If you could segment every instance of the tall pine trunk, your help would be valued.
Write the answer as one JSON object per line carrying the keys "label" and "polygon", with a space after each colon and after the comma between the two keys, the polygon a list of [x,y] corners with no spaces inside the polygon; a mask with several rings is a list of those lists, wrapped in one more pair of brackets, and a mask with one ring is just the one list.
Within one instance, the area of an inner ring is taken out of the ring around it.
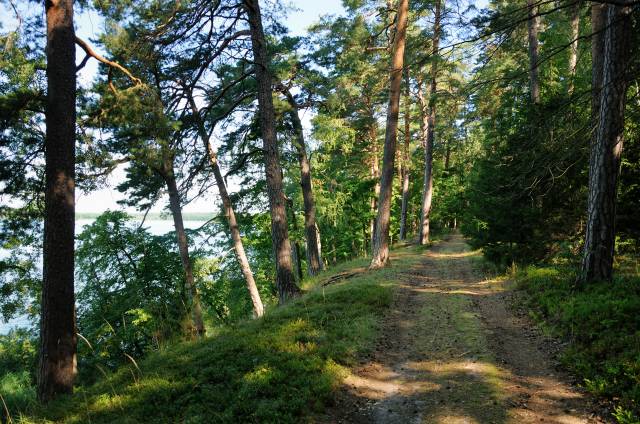
{"label": "tall pine trunk", "polygon": [[175,177],[173,174],[172,166],[165,164],[165,169],[162,174],[168,189],[170,211],[173,218],[181,261],[185,275],[185,286],[189,302],[188,311],[193,321],[195,331],[198,337],[205,335],[205,329],[202,314],[202,310],[200,302],[199,295],[194,279],[193,270],[190,258],[187,239],[184,227],[180,198]]}
{"label": "tall pine trunk", "polygon": [[571,9],[570,23],[571,29],[571,41],[568,64],[568,72],[569,76],[568,87],[568,93],[572,94],[574,90],[578,51],[578,41],[580,25],[580,18],[581,2],[577,0]]}
{"label": "tall pine trunk", "polygon": [[368,129],[369,135],[369,140],[371,152],[370,163],[370,177],[375,181],[374,186],[373,195],[370,200],[370,209],[372,217],[369,222],[370,250],[373,255],[373,246],[375,245],[376,231],[376,222],[375,215],[377,211],[378,198],[380,194],[380,182],[379,155],[377,136],[378,131],[373,110],[371,114],[372,123]]}
{"label": "tall pine trunk", "polygon": [[631,54],[631,41],[632,36],[631,7],[626,6],[606,5],[605,12],[604,51],[602,55],[602,90],[599,97],[598,125],[595,144],[591,146],[589,174],[589,194],[587,212],[587,222],[581,271],[578,282],[582,285],[594,281],[610,281],[612,278],[615,238],[616,195],[623,141],[624,123],[624,113],[628,83],[628,70]]}
{"label": "tall pine trunk", "polygon": [[402,169],[401,173],[402,179],[402,200],[401,209],[400,232],[400,240],[405,240],[407,232],[407,215],[409,196],[409,162],[410,137],[410,84],[409,71],[407,68],[405,75],[405,101],[404,124],[404,144],[402,162]]}
{"label": "tall pine trunk", "polygon": [[442,2],[437,0],[435,5],[434,30],[432,42],[433,48],[432,50],[433,62],[431,69],[431,80],[428,107],[425,107],[425,101],[421,91],[419,94],[419,99],[423,116],[421,125],[423,134],[426,132],[426,139],[423,139],[425,165],[423,183],[423,193],[418,242],[422,245],[429,243],[430,231],[430,215],[432,203],[433,191],[433,155],[435,132],[436,108],[435,97],[437,90],[438,59],[441,28],[441,14]]}
{"label": "tall pine trunk", "polygon": [[530,67],[530,83],[531,99],[534,104],[538,104],[540,101],[539,65],[539,51],[538,40],[539,20],[537,2],[536,0],[527,0],[529,18],[528,21],[528,43]]}
{"label": "tall pine trunk", "polygon": [[47,29],[47,82],[45,154],[45,207],[43,261],[43,278],[41,311],[39,371],[38,376],[38,398],[43,402],[47,402],[60,394],[71,393],[76,372],[76,349],[77,343],[75,313],[74,283],[75,171],[76,68],[75,61],[75,36],[73,24],[73,0],[60,0],[56,2],[45,1]]}
{"label": "tall pine trunk", "polygon": [[275,127],[275,114],[272,96],[272,80],[267,53],[267,47],[262,24],[259,0],[243,0],[249,22],[257,83],[260,125],[262,137],[267,189],[270,207],[272,243],[276,262],[276,285],[280,304],[284,303],[290,298],[299,294],[301,290],[296,286],[291,261],[291,250],[287,225],[286,207]]}
{"label": "tall pine trunk", "polygon": [[389,259],[389,239],[390,217],[395,154],[396,150],[399,109],[406,37],[408,14],[408,0],[398,0],[398,7],[397,24],[394,39],[390,74],[389,97],[382,170],[380,182],[380,194],[378,202],[378,212],[376,222],[376,235],[373,247],[373,255],[370,267],[374,269],[386,266]]}
{"label": "tall pine trunk", "polygon": [[235,253],[251,299],[253,307],[253,312],[255,317],[260,317],[264,315],[264,308],[243,244],[239,228],[230,197],[218,163],[217,154],[210,145],[208,135],[193,96],[189,93],[188,99],[197,125],[199,136],[203,143],[206,150],[223,206],[223,211],[228,224]]}
{"label": "tall pine trunk", "polygon": [[593,3],[591,7],[591,29],[592,35],[591,42],[592,70],[592,107],[591,114],[593,125],[591,144],[596,145],[598,116],[600,107],[600,97],[603,86],[602,82],[603,74],[604,47],[606,18],[606,9],[607,5],[602,3]]}
{"label": "tall pine trunk", "polygon": [[301,187],[303,196],[305,220],[306,255],[308,264],[307,268],[310,275],[317,275],[323,268],[323,264],[320,255],[319,244],[320,246],[320,236],[316,224],[316,212],[312,186],[311,169],[306,150],[306,146],[302,124],[299,115],[298,105],[288,89],[284,93],[291,108],[290,115],[292,120],[296,141],[293,145],[297,151],[301,177]]}

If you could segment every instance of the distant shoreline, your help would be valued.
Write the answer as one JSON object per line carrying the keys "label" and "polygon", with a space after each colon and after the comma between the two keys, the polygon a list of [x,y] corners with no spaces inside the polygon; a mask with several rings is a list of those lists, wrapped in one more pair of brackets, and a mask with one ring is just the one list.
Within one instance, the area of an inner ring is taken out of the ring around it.
{"label": "distant shoreline", "polygon": [[[183,213],[183,221],[200,221],[204,222],[213,219],[214,215],[210,213],[200,212],[196,212],[192,213]],[[152,213],[148,213],[146,216],[146,221],[168,221],[172,220],[171,214],[164,212],[156,212]],[[76,220],[81,220],[94,219],[103,214],[96,212],[76,212]],[[145,216],[144,214],[140,213],[127,214],[134,220],[142,220]]]}

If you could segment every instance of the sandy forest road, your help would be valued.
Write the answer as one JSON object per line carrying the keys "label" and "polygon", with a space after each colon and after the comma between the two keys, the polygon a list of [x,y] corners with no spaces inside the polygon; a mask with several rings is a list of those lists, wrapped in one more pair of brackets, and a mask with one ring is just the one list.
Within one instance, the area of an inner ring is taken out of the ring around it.
{"label": "sandy forest road", "polygon": [[456,234],[424,253],[424,260],[413,268],[400,271],[398,285],[390,312],[384,319],[382,332],[372,355],[361,362],[348,378],[328,421],[339,423],[448,423],[597,423],[601,421],[591,413],[592,408],[587,399],[567,382],[567,376],[556,370],[556,363],[549,355],[545,344],[523,319],[516,317],[507,305],[507,294],[500,283],[485,281],[473,267],[473,257],[479,254],[471,251],[461,236]]}

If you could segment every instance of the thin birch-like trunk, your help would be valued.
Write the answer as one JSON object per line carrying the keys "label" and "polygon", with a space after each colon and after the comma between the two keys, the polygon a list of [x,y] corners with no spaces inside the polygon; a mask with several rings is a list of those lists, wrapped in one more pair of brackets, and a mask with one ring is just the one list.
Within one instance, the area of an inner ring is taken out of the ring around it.
{"label": "thin birch-like trunk", "polygon": [[568,81],[568,93],[572,94],[574,90],[577,61],[578,51],[578,41],[580,25],[580,18],[581,2],[576,0],[576,3],[572,6],[570,19],[571,33],[571,42],[569,54],[568,67],[569,80]]}
{"label": "thin birch-like trunk", "polygon": [[165,165],[165,169],[162,175],[166,183],[169,197],[169,207],[173,218],[176,234],[180,257],[185,275],[185,282],[187,294],[189,301],[188,310],[193,319],[196,335],[200,337],[204,335],[205,331],[199,295],[195,282],[188,246],[188,242],[185,231],[180,198],[175,177],[172,170],[170,165]]}
{"label": "thin birch-like trunk", "polygon": [[224,214],[228,224],[233,244],[234,250],[252,302],[254,317],[260,317],[264,315],[264,307],[244,248],[239,228],[231,200],[227,190],[226,185],[219,166],[216,152],[212,148],[205,128],[198,109],[192,96],[189,95],[189,103],[194,116],[197,121],[198,134],[202,141],[211,165],[220,197],[222,201]]}
{"label": "thin birch-like trunk", "polygon": [[405,240],[407,233],[407,216],[409,197],[409,167],[410,163],[409,159],[410,139],[410,84],[409,71],[407,68],[405,76],[405,101],[404,124],[404,145],[402,161],[402,200],[401,209],[400,232],[400,240]]}

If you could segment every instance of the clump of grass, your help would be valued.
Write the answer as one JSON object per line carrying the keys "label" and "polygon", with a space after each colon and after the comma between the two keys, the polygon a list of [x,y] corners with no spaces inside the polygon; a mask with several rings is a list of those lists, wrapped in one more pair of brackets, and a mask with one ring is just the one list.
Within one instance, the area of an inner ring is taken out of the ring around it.
{"label": "clump of grass", "polygon": [[[130,364],[92,386],[78,389],[73,397],[62,398],[48,405],[46,409],[32,408],[20,419],[22,423],[39,423],[51,421],[66,423],[161,423],[172,422],[195,423],[259,423],[297,423],[322,410],[333,400],[333,392],[340,383],[347,367],[355,363],[359,355],[371,349],[379,327],[380,319],[391,302],[394,273],[419,257],[416,249],[404,249],[396,254],[395,266],[374,272],[364,272],[355,277],[325,287],[317,283],[323,281],[336,270],[314,279],[316,287],[307,287],[307,294],[285,306],[269,311],[263,319],[241,323],[222,329],[214,336],[201,341],[175,345],[137,362],[139,369],[130,370]],[[363,266],[362,260],[340,266],[340,270]]]}
{"label": "clump of grass", "polygon": [[553,333],[569,340],[570,344],[562,356],[563,363],[584,379],[584,385],[589,391],[614,401],[617,405],[615,415],[620,422],[637,422],[640,415],[640,275],[623,275],[616,277],[612,283],[594,283],[579,291],[574,290],[575,273],[572,268],[556,266],[552,267],[531,267],[516,274],[517,283],[528,293],[526,302],[534,317]]}
{"label": "clump of grass", "polygon": [[[25,410],[35,405],[36,396],[35,387],[32,383],[32,378],[28,371],[22,371],[18,372],[9,372],[0,377],[0,395],[2,398],[0,401],[0,416],[8,419],[7,415],[12,414],[20,410]],[[0,419],[1,423],[5,421]]]}

